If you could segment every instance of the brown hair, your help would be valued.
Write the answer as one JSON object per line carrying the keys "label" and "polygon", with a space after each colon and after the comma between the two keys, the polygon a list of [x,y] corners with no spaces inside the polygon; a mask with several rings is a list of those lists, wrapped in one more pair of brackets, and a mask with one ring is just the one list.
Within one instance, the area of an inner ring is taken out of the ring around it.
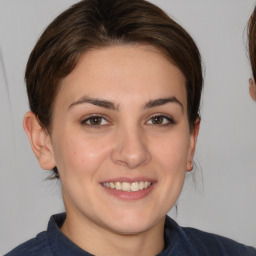
{"label": "brown hair", "polygon": [[253,75],[254,80],[256,81],[256,6],[249,20],[248,25],[248,37],[249,55],[251,64]]}
{"label": "brown hair", "polygon": [[200,54],[195,43],[189,34],[158,7],[144,0],[82,0],[65,11],[56,18],[46,29],[39,39],[28,60],[25,76],[30,107],[37,117],[42,127],[50,131],[51,127],[51,119],[54,101],[56,96],[61,79],[65,78],[75,67],[80,56],[85,52],[93,48],[97,48],[120,44],[148,44],[154,46],[163,52],[183,73],[186,79],[188,117],[190,128],[192,128],[199,113],[200,101],[203,81]]}

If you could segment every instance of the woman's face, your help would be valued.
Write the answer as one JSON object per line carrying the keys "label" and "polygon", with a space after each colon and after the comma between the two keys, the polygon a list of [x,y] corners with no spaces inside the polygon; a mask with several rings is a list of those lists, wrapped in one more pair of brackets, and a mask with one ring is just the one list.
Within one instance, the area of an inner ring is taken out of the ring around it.
{"label": "woman's face", "polygon": [[256,86],[253,78],[250,78],[249,81],[249,91],[250,95],[253,100],[256,100]]}
{"label": "woman's face", "polygon": [[183,185],[185,174],[190,167],[193,156],[199,123],[194,130],[190,131],[187,116],[187,102],[184,76],[179,69],[175,66],[156,49],[150,46],[115,46],[106,48],[89,51],[81,57],[76,67],[61,83],[54,107],[53,118],[53,129],[51,134],[52,156],[60,174],[64,201],[68,217],[81,223],[89,223],[99,229],[103,228],[119,233],[132,234],[145,231],[164,220],[165,215],[175,203],[181,191]]}

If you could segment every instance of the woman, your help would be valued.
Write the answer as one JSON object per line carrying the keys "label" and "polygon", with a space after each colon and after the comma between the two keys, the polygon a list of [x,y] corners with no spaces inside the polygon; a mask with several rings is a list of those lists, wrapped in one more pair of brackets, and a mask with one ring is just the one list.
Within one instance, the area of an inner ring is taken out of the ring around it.
{"label": "woman", "polygon": [[84,0],[76,4],[56,18],[43,33],[31,54],[27,66],[25,77],[31,111],[24,116],[24,127],[34,152],[42,168],[53,171],[55,177],[61,180],[63,197],[66,213],[52,216],[47,231],[40,234],[35,238],[19,246],[7,255],[162,255],[256,255],[256,250],[225,238],[193,229],[180,227],[166,215],[178,199],[184,182],[185,174],[193,169],[193,159],[200,122],[199,109],[202,86],[202,75],[200,55],[195,43],[186,31],[155,6],[145,1],[137,0]]}
{"label": "woman", "polygon": [[255,99],[256,101],[256,87],[255,83],[256,73],[256,8],[255,8],[252,14],[248,23],[248,33],[249,55],[252,69],[253,77],[254,78],[250,78],[249,81],[250,86],[249,89],[250,95],[254,101]]}

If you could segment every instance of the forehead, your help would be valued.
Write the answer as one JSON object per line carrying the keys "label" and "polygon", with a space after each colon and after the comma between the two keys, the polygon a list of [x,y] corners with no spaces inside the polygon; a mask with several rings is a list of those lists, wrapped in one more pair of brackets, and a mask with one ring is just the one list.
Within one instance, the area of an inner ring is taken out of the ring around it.
{"label": "forehead", "polygon": [[138,45],[134,46],[128,45],[114,46],[91,50],[83,54],[80,58],[75,68],[67,77],[62,80],[57,98],[61,98],[68,101],[76,100],[84,94],[91,97],[103,97],[111,101],[126,98],[129,96],[143,100],[144,96],[145,101],[159,97],[176,96],[186,104],[186,97],[185,78],[181,71],[160,51],[153,46],[143,45]]}

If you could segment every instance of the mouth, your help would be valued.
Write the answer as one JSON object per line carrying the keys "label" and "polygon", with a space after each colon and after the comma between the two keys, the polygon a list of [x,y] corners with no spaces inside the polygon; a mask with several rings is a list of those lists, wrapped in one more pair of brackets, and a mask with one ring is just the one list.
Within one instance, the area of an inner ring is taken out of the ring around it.
{"label": "mouth", "polygon": [[152,187],[152,182],[148,181],[144,181],[128,182],[124,182],[118,181],[116,182],[103,182],[102,185],[107,188],[113,189],[118,191],[129,192],[135,192],[143,190],[149,188],[151,185]]}
{"label": "mouth", "polygon": [[111,195],[117,198],[124,200],[132,201],[141,199],[147,197],[154,189],[156,185],[157,181],[147,178],[131,178],[121,177],[123,178],[119,178],[112,180],[107,180],[100,183],[101,185],[105,190],[107,192]]}

